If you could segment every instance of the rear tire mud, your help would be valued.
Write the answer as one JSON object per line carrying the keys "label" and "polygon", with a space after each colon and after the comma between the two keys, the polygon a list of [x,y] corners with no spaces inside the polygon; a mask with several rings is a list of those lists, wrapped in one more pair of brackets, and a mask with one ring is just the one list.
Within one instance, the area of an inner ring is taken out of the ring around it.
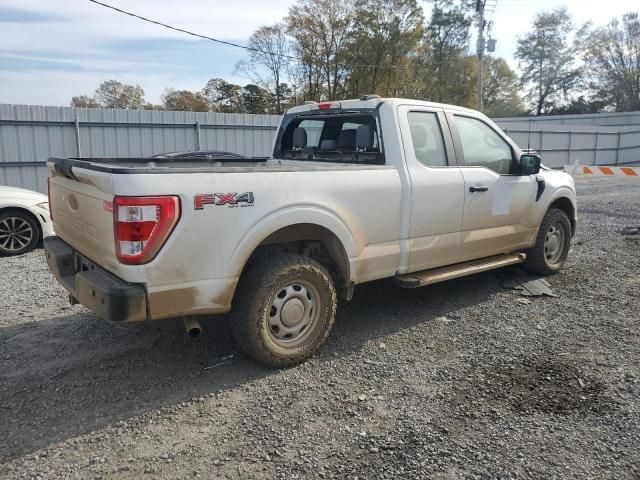
{"label": "rear tire mud", "polygon": [[232,320],[234,335],[243,352],[261,364],[273,367],[289,367],[303,362],[312,356],[326,340],[334,324],[337,305],[336,290],[331,276],[323,266],[314,260],[298,254],[281,254],[260,259],[242,275],[236,295],[238,300]]}

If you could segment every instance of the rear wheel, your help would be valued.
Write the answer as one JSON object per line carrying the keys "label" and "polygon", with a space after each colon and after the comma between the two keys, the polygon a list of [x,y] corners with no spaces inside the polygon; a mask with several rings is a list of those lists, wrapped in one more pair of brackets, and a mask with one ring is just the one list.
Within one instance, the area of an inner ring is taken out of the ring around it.
{"label": "rear wheel", "polygon": [[24,254],[34,249],[40,238],[39,228],[36,221],[30,215],[18,210],[10,210],[0,213],[0,254],[7,256]]}
{"label": "rear wheel", "polygon": [[259,261],[244,274],[239,284],[237,294],[238,302],[233,322],[234,336],[245,353],[262,364],[274,367],[284,367],[296,365],[311,357],[326,340],[334,323],[337,303],[337,296],[331,276],[321,264],[305,256],[294,254],[273,255]]}
{"label": "rear wheel", "polygon": [[559,209],[550,209],[545,215],[540,226],[534,247],[526,251],[527,257],[524,267],[533,273],[544,275],[549,275],[558,272],[562,267],[567,257],[570,245],[571,233],[571,225],[566,213]]}

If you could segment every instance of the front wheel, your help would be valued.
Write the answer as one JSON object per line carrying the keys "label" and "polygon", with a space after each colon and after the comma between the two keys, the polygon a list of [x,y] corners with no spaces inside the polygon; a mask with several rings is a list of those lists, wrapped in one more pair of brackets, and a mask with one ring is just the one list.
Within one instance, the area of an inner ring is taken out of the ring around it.
{"label": "front wheel", "polygon": [[8,210],[0,213],[0,255],[8,256],[24,254],[34,249],[40,239],[40,232],[36,221],[30,216],[18,210]]}
{"label": "front wheel", "polygon": [[526,251],[527,256],[524,266],[528,271],[541,275],[550,275],[559,271],[562,267],[567,257],[569,251],[571,235],[571,225],[566,213],[559,209],[549,209],[542,220],[538,233],[534,247]]}
{"label": "front wheel", "polygon": [[283,254],[263,258],[243,274],[236,295],[238,299],[233,321],[234,336],[241,348],[246,354],[264,365],[275,367],[284,367],[296,365],[311,357],[326,340],[334,323],[337,304],[337,295],[331,276],[321,264],[305,256],[294,254]]}

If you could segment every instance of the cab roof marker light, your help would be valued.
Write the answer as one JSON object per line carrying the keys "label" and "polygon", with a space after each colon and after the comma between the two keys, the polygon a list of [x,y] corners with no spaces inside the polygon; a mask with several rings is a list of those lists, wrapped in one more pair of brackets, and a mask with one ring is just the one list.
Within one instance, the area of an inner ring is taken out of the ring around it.
{"label": "cab roof marker light", "polygon": [[321,110],[339,109],[342,107],[341,106],[340,102],[324,102],[318,104],[318,108]]}

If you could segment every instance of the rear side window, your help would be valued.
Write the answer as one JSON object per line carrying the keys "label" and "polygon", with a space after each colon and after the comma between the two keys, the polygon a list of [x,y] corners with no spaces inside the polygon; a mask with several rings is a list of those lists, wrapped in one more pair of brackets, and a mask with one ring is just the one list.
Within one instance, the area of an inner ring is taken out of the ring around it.
{"label": "rear side window", "polygon": [[447,166],[447,159],[441,127],[436,113],[428,112],[408,112],[408,122],[415,154],[417,160],[427,166]]}
{"label": "rear side window", "polygon": [[462,146],[464,159],[464,165],[485,167],[499,174],[507,174],[511,173],[513,166],[513,154],[510,145],[489,126],[483,122],[477,119],[469,117],[454,115],[457,129]]}

